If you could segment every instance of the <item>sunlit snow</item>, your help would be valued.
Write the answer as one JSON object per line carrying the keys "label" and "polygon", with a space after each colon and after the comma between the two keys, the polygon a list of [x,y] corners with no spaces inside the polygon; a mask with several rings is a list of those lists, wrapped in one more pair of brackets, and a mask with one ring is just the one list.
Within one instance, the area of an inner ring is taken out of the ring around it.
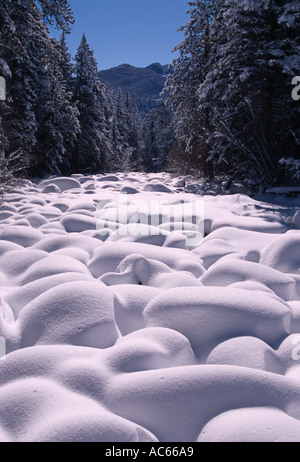
{"label": "sunlit snow", "polygon": [[122,173],[113,175],[101,175],[29,181],[5,194],[0,210],[0,284],[1,288],[0,335],[0,441],[64,441],[160,442],[225,441],[300,441],[300,246],[299,219],[300,199],[270,194],[254,198],[241,194],[217,195],[213,190],[202,193],[197,181],[191,182],[165,174]]}

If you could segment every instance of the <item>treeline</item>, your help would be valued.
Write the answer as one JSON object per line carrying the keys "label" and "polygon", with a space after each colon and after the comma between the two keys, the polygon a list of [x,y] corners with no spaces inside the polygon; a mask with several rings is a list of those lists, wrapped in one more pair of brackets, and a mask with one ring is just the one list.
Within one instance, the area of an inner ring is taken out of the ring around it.
{"label": "treeline", "polygon": [[[7,85],[6,101],[0,101],[0,167],[2,178],[7,171],[17,174],[20,170],[31,176],[58,175],[76,172],[91,173],[131,170],[161,171],[168,170],[178,173],[191,173],[213,179],[217,174],[262,185],[276,185],[286,181],[300,181],[300,102],[292,98],[292,80],[300,71],[300,17],[299,0],[199,0],[189,2],[189,22],[183,27],[184,39],[178,46],[179,56],[173,63],[174,71],[167,79],[164,97],[159,100],[155,108],[142,120],[135,104],[128,94],[113,94],[109,86],[99,81],[97,63],[84,35],[78,49],[74,65],[68,51],[66,37],[74,20],[67,0],[0,0],[0,75],[5,78]],[[49,23],[62,31],[60,42],[49,35]]]}
{"label": "treeline", "polygon": [[175,117],[174,123],[178,147],[170,159],[175,165],[181,162],[211,178],[216,174],[227,174],[233,178],[246,179],[266,185],[277,185],[285,181],[300,181],[300,102],[292,98],[292,79],[300,73],[300,15],[299,0],[198,0],[189,2],[190,21],[182,29],[186,37],[177,48],[180,54],[174,62],[174,73],[168,80],[169,101]]}
{"label": "treeline", "polygon": [[[21,172],[31,176],[70,174],[76,171],[94,173],[116,170],[141,169],[142,144],[142,122],[135,104],[128,95],[123,95],[121,91],[114,96],[108,85],[100,82],[98,76],[98,65],[84,35],[78,49],[74,66],[67,47],[66,36],[74,20],[67,0],[0,0],[0,75],[4,77],[6,82],[6,100],[0,102],[0,157],[1,175],[5,177],[5,171]],[[57,41],[49,35],[47,24],[54,25],[62,31],[61,40]]]}

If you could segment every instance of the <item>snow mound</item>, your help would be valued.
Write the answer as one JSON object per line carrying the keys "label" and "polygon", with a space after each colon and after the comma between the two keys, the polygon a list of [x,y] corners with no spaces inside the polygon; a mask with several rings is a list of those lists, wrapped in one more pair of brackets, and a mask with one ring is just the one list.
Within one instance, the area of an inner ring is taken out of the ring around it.
{"label": "snow mound", "polygon": [[22,279],[22,284],[27,284],[38,279],[61,273],[72,272],[87,274],[90,274],[86,266],[74,258],[73,257],[65,256],[59,258],[53,255],[44,258],[31,265],[29,269],[24,272]]}
{"label": "snow mound", "polygon": [[66,231],[71,233],[74,232],[80,232],[88,230],[94,230],[95,228],[95,221],[94,217],[91,216],[91,217],[80,214],[76,213],[78,214],[71,214],[61,219],[61,222],[64,227]]}
{"label": "snow mound", "polygon": [[186,337],[171,329],[159,328],[147,328],[136,331],[117,341],[110,360],[110,367],[119,372],[127,373],[181,366],[196,364],[196,360],[190,344]]}
{"label": "snow mound", "polygon": [[221,414],[210,421],[201,432],[197,440],[199,442],[292,442],[299,441],[300,437],[300,422],[283,411],[272,407],[259,407],[255,408],[246,408],[231,410]]}
{"label": "snow mound", "polygon": [[74,281],[51,288],[36,298],[21,310],[18,321],[20,331],[22,348],[39,344],[66,344],[87,346],[97,348],[105,348],[113,345],[118,337],[113,316],[113,301],[112,296],[105,286],[101,283],[82,281]]}
{"label": "snow mound", "polygon": [[290,231],[290,232],[279,238],[274,242],[264,249],[263,253],[262,253],[260,262],[261,264],[275,268],[284,273],[300,273],[300,237],[298,231]]}
{"label": "snow mound", "polygon": [[145,323],[143,319],[143,311],[149,302],[162,291],[157,288],[138,285],[125,284],[123,285],[113,285],[108,288],[113,292],[114,300],[114,316],[117,327],[122,336],[125,336],[131,333],[139,330],[145,328]]}
{"label": "snow mound", "polygon": [[163,184],[159,182],[152,183],[148,184],[145,185],[144,190],[145,191],[155,192],[172,193],[173,191],[169,188]]}
{"label": "snow mound", "polygon": [[41,240],[44,236],[42,232],[37,229],[32,228],[29,226],[9,226],[4,228],[0,228],[0,239],[21,245],[23,247],[30,247]]}
{"label": "snow mound", "polygon": [[64,191],[76,188],[81,188],[81,185],[79,181],[74,178],[69,178],[57,177],[59,178],[54,178],[46,180],[44,180],[39,183],[39,187],[43,189],[44,191],[42,192],[56,192],[56,190],[52,191],[45,191],[44,188],[50,185],[55,185],[58,189],[58,191]]}
{"label": "snow mound", "polygon": [[212,265],[209,269],[200,279],[201,283],[206,286],[214,286],[225,287],[241,281],[255,281],[260,283],[272,290],[276,295],[285,300],[290,300],[293,298],[295,291],[295,281],[290,277],[273,268],[267,268],[257,263],[229,258],[222,258],[221,260]]}
{"label": "snow mound", "polygon": [[188,338],[196,354],[202,358],[222,340],[244,335],[253,335],[275,346],[288,333],[291,314],[290,310],[283,302],[269,294],[261,292],[254,297],[253,293],[249,298],[249,292],[241,289],[225,288],[217,291],[211,287],[186,287],[167,290],[159,295],[146,306],[143,315],[147,326],[162,326],[179,331]]}

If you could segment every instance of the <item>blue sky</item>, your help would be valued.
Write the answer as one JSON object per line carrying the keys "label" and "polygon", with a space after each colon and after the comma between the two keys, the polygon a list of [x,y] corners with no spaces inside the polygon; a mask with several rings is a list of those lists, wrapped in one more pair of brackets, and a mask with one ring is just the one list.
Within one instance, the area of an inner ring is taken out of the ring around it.
{"label": "blue sky", "polygon": [[183,38],[183,33],[176,32],[178,28],[188,22],[189,16],[185,13],[188,9],[188,0],[69,0],[76,21],[68,38],[69,50],[74,58],[83,33],[86,33],[87,39],[94,52],[100,69],[105,69],[126,63],[139,67],[145,67],[154,62],[159,62],[163,64],[169,64],[177,55],[171,51]]}

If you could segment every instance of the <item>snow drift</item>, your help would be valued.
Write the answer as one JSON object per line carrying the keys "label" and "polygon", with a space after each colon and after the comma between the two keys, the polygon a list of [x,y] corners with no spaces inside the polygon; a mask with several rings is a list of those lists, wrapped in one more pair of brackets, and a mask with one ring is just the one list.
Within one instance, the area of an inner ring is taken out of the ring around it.
{"label": "snow drift", "polygon": [[[300,209],[296,199],[281,199],[280,203],[273,197],[256,200],[240,194],[227,196],[197,195],[184,191],[184,182],[166,175],[122,174],[113,175],[48,179],[40,182],[28,182],[6,194],[0,210],[0,276],[1,294],[0,329],[0,441],[65,441],[160,442],[211,441],[300,441],[300,234],[288,218]],[[181,204],[189,204],[190,216],[179,216]],[[202,216],[197,215],[195,204],[201,200],[205,206]],[[159,200],[163,209],[154,213],[150,206]],[[126,198],[127,214],[124,218],[120,193]]]}

